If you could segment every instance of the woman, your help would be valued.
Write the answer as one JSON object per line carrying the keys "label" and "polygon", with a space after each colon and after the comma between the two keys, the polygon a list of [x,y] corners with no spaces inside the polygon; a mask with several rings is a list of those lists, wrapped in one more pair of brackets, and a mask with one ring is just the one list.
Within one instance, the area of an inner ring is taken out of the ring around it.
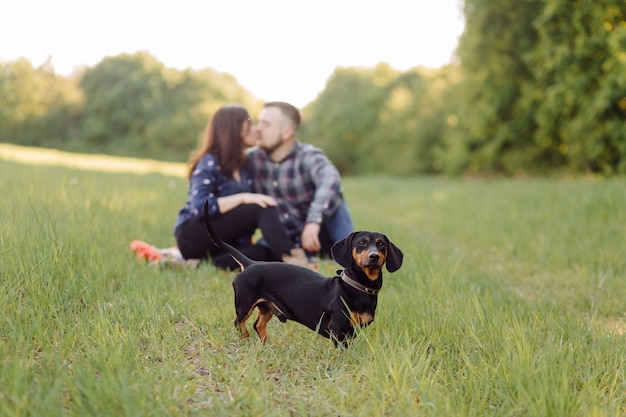
{"label": "woman", "polygon": [[[252,178],[247,166],[245,148],[256,144],[258,132],[252,122],[246,109],[237,105],[228,105],[219,109],[214,115],[205,130],[203,143],[190,159],[188,200],[181,210],[175,223],[174,232],[179,250],[185,259],[205,259],[210,256],[214,264],[223,268],[234,269],[239,266],[232,258],[214,245],[208,235],[203,222],[203,207],[206,199],[209,204],[209,213],[214,229],[220,237],[252,259],[270,261],[283,261],[309,267],[308,259],[303,250],[295,247],[278,217],[276,202],[272,197],[252,192]],[[252,243],[252,236],[258,227],[268,245]]]}

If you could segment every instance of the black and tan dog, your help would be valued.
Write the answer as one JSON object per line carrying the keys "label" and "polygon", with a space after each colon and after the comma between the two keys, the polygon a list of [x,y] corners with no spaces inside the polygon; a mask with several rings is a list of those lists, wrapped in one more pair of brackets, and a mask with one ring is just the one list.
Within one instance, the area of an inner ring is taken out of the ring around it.
{"label": "black and tan dog", "polygon": [[264,262],[251,260],[235,248],[222,241],[215,233],[208,217],[208,208],[205,202],[204,220],[209,235],[216,245],[231,255],[240,264],[242,271],[233,278],[236,314],[235,325],[246,339],[249,335],[245,323],[257,307],[259,314],[253,326],[264,344],[268,339],[266,325],[275,314],[281,322],[293,320],[334,341],[336,346],[339,341],[346,346],[358,327],[366,326],[373,321],[377,304],[377,295],[383,283],[382,269],[385,264],[388,271],[393,272],[401,268],[403,253],[381,233],[361,231],[352,233],[344,239],[335,243],[331,250],[333,259],[346,269],[338,272],[339,276],[329,278],[307,268],[280,262]]}

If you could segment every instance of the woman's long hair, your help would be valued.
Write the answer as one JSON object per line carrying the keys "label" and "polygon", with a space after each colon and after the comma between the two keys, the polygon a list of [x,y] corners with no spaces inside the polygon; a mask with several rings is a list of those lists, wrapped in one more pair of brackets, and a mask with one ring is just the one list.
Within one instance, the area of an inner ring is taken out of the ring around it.
{"label": "woman's long hair", "polygon": [[203,140],[199,148],[193,153],[188,162],[189,169],[188,177],[190,179],[200,159],[206,154],[210,153],[218,157],[222,172],[229,177],[233,175],[233,172],[246,165],[246,158],[244,148],[243,139],[241,133],[244,122],[250,119],[248,112],[246,109],[238,105],[227,105],[220,108],[213,116],[205,128],[203,135]]}

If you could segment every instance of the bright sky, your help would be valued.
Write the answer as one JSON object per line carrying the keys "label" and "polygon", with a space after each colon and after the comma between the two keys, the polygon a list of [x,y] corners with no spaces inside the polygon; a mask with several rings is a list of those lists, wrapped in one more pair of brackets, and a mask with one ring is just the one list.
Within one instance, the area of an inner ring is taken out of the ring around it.
{"label": "bright sky", "polygon": [[139,0],[14,0],[5,2],[0,13],[0,61],[12,61],[21,56],[28,58],[37,67],[51,55],[56,73],[69,76],[79,66],[94,66],[105,57],[147,50],[166,66],[174,68],[210,68],[233,75],[241,85],[257,97],[266,101],[281,100],[302,107],[315,99],[336,67],[373,67],[380,62],[386,62],[396,69],[403,71],[419,65],[436,68],[451,62],[458,39],[464,28],[461,0],[179,0],[171,2]]}

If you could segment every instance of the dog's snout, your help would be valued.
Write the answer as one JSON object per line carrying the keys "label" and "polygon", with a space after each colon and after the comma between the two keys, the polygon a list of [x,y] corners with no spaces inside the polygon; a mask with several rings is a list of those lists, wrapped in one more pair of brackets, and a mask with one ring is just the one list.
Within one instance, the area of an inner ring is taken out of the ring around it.
{"label": "dog's snout", "polygon": [[369,257],[370,261],[377,262],[379,260],[380,256],[378,252],[376,251],[372,251],[374,252],[370,252]]}

